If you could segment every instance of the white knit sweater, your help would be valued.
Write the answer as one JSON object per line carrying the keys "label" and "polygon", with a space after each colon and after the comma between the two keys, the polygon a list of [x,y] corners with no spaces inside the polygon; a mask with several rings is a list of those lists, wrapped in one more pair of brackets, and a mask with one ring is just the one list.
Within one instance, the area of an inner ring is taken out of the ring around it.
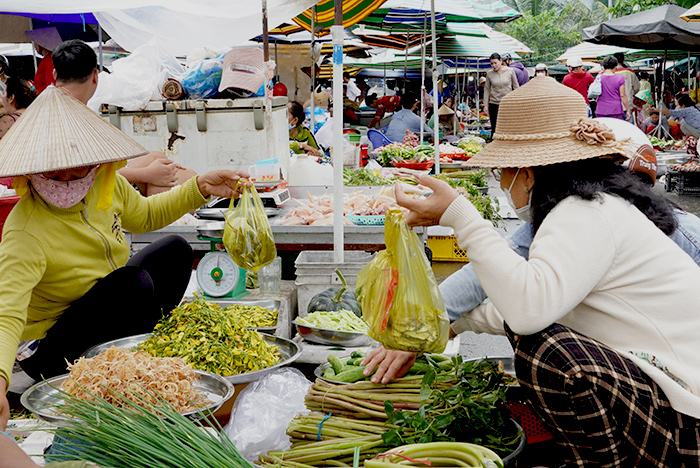
{"label": "white knit sweater", "polygon": [[[462,329],[504,335],[503,320],[518,334],[533,334],[555,323],[562,324],[618,350],[639,365],[663,390],[676,411],[700,418],[700,304],[700,269],[689,256],[633,206],[621,198],[604,194],[602,201],[585,201],[572,196],[558,204],[545,219],[534,238],[528,262],[510,249],[506,242],[464,197],[458,197],[443,214],[440,224],[454,228],[459,244],[466,252],[483,287],[491,301],[481,305],[465,316]],[[685,383],[685,390],[669,374]]]}

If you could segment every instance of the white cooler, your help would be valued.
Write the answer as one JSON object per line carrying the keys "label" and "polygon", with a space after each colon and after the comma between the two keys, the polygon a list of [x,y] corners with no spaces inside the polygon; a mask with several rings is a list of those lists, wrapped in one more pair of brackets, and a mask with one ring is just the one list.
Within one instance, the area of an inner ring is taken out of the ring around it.
{"label": "white cooler", "polygon": [[102,116],[111,123],[151,151],[161,151],[176,162],[201,174],[211,170],[222,169],[246,170],[257,161],[278,157],[283,175],[286,180],[289,167],[289,144],[287,110],[287,97],[273,97],[271,116],[267,116],[263,97],[240,99],[214,99],[171,101],[151,101],[144,110],[125,111],[115,106],[103,106]]}

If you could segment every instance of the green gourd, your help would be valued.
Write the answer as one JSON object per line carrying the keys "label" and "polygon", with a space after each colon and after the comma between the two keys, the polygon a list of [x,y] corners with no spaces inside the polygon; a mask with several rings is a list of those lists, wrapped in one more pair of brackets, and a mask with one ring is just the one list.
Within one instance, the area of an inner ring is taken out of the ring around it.
{"label": "green gourd", "polygon": [[330,288],[314,296],[310,301],[308,307],[308,313],[319,311],[335,311],[345,309],[354,312],[358,317],[362,317],[361,307],[354,292],[347,290],[347,283],[344,277],[337,268],[335,271],[342,283],[342,288]]}

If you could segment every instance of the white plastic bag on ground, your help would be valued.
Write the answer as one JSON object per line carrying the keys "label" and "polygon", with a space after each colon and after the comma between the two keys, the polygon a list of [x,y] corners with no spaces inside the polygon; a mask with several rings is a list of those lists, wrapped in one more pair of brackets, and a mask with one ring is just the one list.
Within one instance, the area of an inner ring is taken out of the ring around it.
{"label": "white plastic bag on ground", "polygon": [[291,447],[289,437],[285,432],[293,417],[300,413],[309,414],[303,399],[312,384],[298,369],[284,368],[248,385],[237,398],[231,413],[231,421],[225,426],[225,431],[239,451],[247,459],[254,462],[260,454],[273,450],[285,450]]}

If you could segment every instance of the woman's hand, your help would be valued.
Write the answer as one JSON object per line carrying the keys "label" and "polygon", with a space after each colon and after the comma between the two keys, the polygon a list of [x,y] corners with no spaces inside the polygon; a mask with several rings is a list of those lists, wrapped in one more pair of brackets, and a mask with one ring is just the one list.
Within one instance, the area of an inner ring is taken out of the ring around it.
{"label": "woman's hand", "polygon": [[412,352],[393,350],[388,350],[383,347],[371,351],[362,361],[361,365],[366,365],[364,373],[367,377],[376,367],[377,370],[370,380],[374,383],[381,383],[385,384],[395,378],[399,378],[405,375],[415,362],[417,354]]}
{"label": "woman's hand", "polygon": [[[0,376],[0,431],[5,431],[7,422],[8,422],[10,416],[9,403],[6,395],[7,389],[7,384],[4,378]],[[0,433],[0,437],[3,437]]]}
{"label": "woman's hand", "polygon": [[166,187],[172,187],[176,185],[178,180],[178,170],[180,166],[170,159],[164,158],[157,158],[146,167],[144,167],[142,181],[154,185]]}
{"label": "woman's hand", "polygon": [[406,196],[398,183],[395,187],[395,195],[398,204],[410,210],[405,218],[409,226],[427,226],[438,225],[441,218],[448,206],[460,195],[445,182],[429,176],[422,176],[416,180],[421,184],[432,189],[433,193],[426,199],[417,199]]}
{"label": "woman's hand", "polygon": [[243,187],[248,187],[252,184],[246,180],[242,181],[240,186],[238,186],[240,180],[250,178],[250,174],[244,171],[222,170],[214,170],[198,176],[197,181],[198,187],[202,195],[206,197],[213,195],[225,198],[237,198],[240,194],[239,189]]}
{"label": "woman's hand", "polygon": [[313,156],[319,157],[322,156],[322,152],[320,150],[313,147],[303,142],[300,146],[302,150],[309,154]]}

